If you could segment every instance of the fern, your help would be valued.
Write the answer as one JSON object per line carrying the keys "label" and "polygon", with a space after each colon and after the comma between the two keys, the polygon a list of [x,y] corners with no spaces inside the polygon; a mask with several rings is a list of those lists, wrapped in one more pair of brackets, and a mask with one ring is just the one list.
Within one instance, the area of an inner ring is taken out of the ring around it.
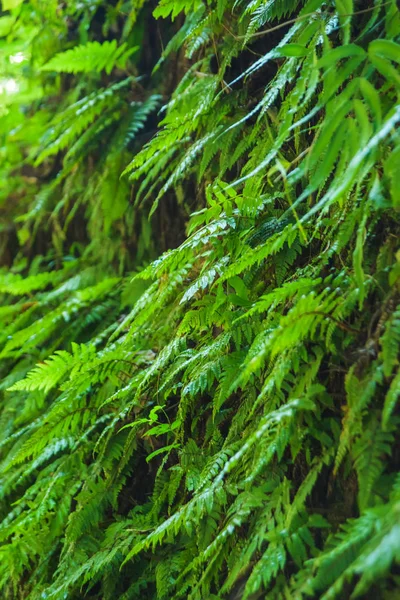
{"label": "fern", "polygon": [[398,408],[399,386],[399,199],[397,181],[399,150],[399,9],[394,1],[358,7],[349,2],[163,0],[151,6],[142,0],[129,3],[35,2],[4,2],[0,26],[1,159],[0,164],[0,596],[6,600],[72,599],[208,599],[392,597],[398,581],[399,545]]}
{"label": "fern", "polygon": [[70,50],[59,53],[43,66],[41,70],[70,73],[89,72],[93,71],[98,72],[105,70],[108,75],[115,66],[123,68],[129,57],[138,49],[137,47],[127,48],[127,44],[125,43],[118,47],[115,39],[111,41],[106,41],[101,44],[98,42],[89,42],[84,45],[77,46]]}

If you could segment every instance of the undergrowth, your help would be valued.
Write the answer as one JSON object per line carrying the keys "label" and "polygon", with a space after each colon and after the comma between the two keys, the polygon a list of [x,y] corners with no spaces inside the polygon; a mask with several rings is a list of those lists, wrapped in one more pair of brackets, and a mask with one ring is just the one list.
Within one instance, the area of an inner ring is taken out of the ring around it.
{"label": "undergrowth", "polygon": [[207,600],[398,598],[400,558],[399,396],[400,282],[400,133],[400,19],[396,1],[310,0],[190,0],[73,2],[4,0],[0,21],[0,120],[1,124],[0,205],[0,378],[0,595],[6,599],[110,599]]}

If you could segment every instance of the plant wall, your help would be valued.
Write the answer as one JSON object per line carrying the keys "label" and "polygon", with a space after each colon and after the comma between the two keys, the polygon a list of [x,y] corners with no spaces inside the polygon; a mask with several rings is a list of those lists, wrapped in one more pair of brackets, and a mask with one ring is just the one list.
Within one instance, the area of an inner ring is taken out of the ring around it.
{"label": "plant wall", "polygon": [[400,16],[395,0],[160,0],[1,0],[0,31],[0,596],[11,600],[226,600],[369,599],[396,600],[400,582],[399,370],[400,322],[400,103]]}

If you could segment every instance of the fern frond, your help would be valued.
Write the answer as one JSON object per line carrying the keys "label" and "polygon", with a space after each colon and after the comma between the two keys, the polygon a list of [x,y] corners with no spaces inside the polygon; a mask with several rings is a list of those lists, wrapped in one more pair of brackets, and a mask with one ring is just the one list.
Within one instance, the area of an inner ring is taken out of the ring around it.
{"label": "fern frond", "polygon": [[50,71],[70,73],[89,72],[98,72],[105,70],[107,74],[111,73],[112,69],[116,66],[123,69],[128,59],[139,47],[128,48],[126,42],[118,47],[115,39],[111,41],[106,41],[101,44],[97,41],[78,46],[64,52],[59,53],[52,58],[40,69],[44,71]]}

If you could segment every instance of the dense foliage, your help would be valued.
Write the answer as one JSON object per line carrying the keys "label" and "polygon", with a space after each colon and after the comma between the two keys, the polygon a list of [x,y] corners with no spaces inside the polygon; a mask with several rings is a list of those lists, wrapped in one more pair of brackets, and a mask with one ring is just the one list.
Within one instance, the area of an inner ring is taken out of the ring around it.
{"label": "dense foliage", "polygon": [[7,599],[175,599],[208,600],[398,598],[400,551],[399,347],[400,343],[400,74],[400,16],[395,0],[159,0],[3,0],[0,21],[0,300],[0,597]]}

